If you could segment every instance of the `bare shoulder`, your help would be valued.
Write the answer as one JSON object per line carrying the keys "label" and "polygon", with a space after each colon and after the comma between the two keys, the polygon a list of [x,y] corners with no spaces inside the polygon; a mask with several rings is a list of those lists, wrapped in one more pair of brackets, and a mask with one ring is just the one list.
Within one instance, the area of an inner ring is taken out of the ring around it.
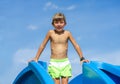
{"label": "bare shoulder", "polygon": [[70,33],[70,31],[66,30],[65,29],[65,33]]}
{"label": "bare shoulder", "polygon": [[48,33],[51,33],[55,30],[49,30]]}
{"label": "bare shoulder", "polygon": [[66,34],[71,35],[71,32],[67,30],[65,30]]}
{"label": "bare shoulder", "polygon": [[48,34],[50,34],[54,33],[54,30],[50,30],[49,29]]}

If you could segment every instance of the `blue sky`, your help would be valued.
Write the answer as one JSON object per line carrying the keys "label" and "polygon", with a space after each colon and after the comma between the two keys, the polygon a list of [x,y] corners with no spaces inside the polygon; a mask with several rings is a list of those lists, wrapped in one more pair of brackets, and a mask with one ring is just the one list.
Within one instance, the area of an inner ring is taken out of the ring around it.
{"label": "blue sky", "polygon": [[[67,24],[65,28],[67,30],[71,31],[72,34],[81,48],[85,57],[86,58],[92,61],[98,61],[110,63],[117,65],[120,65],[120,60],[119,62],[120,56],[120,4],[120,0],[75,0],[77,1],[71,0],[0,0],[0,54],[0,84],[11,84],[14,80],[17,75],[21,70],[27,66],[27,61],[34,57],[35,56],[39,46],[42,42],[46,34],[50,29],[54,29],[51,23],[52,16],[57,12],[61,12],[65,14],[67,20]],[[73,68],[73,77],[74,77],[80,73],[81,73],[81,66],[79,62],[79,58],[71,43],[69,43],[69,47],[68,54],[70,60]],[[42,60],[48,62],[50,57],[50,47],[49,42],[46,47],[41,56],[40,60]]]}

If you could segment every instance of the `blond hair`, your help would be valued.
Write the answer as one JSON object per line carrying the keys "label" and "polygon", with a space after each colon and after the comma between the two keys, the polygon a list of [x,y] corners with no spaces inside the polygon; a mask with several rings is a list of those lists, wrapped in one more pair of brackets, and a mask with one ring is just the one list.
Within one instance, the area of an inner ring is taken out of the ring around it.
{"label": "blond hair", "polygon": [[56,13],[53,17],[52,22],[52,26],[54,23],[54,21],[59,20],[64,20],[64,21],[66,25],[66,19],[64,15],[65,14],[60,13]]}

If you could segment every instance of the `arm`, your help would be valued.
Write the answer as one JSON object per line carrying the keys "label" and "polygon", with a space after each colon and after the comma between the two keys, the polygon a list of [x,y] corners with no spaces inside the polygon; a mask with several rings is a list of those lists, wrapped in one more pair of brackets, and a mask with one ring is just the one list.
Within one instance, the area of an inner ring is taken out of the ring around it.
{"label": "arm", "polygon": [[46,36],[44,40],[40,46],[36,55],[34,59],[33,60],[37,62],[40,56],[46,45],[49,40],[50,36],[50,31],[49,31]]}
{"label": "arm", "polygon": [[69,39],[73,45],[79,56],[80,57],[80,61],[84,61],[87,62],[89,61],[84,59],[86,58],[84,58],[81,50],[79,46],[76,42],[74,38],[73,38],[71,33],[69,31]]}

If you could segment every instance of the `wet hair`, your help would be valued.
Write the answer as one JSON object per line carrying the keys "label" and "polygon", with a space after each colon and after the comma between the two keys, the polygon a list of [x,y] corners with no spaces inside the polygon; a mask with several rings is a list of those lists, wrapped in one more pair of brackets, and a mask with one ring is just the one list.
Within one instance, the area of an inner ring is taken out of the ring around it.
{"label": "wet hair", "polygon": [[66,25],[66,19],[64,15],[65,14],[60,13],[56,13],[53,17],[52,21],[52,25],[54,25],[54,21],[63,20],[64,20],[64,21]]}

